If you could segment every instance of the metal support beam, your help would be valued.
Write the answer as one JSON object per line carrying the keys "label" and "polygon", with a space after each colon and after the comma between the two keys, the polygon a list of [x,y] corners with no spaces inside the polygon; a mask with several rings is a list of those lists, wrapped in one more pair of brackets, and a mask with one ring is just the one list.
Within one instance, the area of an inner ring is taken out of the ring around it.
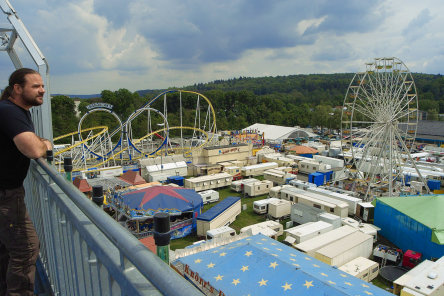
{"label": "metal support beam", "polygon": [[8,0],[0,0],[0,7],[9,22],[12,26],[9,42],[6,49],[16,69],[24,67],[23,66],[14,48],[17,37],[19,37],[27,51],[36,65],[37,67],[37,71],[41,74],[46,90],[44,97],[44,101],[41,106],[32,108],[31,112],[37,134],[52,141],[53,137],[52,128],[52,123],[51,108],[49,86],[49,66],[45,58],[27,29]]}

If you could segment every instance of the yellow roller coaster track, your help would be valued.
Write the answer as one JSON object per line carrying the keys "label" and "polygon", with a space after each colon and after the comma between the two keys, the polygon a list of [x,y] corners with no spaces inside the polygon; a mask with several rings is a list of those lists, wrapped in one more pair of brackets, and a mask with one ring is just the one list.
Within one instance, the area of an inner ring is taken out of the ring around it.
{"label": "yellow roller coaster track", "polygon": [[[93,130],[98,129],[103,129],[100,132],[86,139],[74,144],[55,153],[54,156],[57,156],[63,153],[81,145],[84,143],[101,135],[108,131],[108,127],[106,126],[96,126],[98,127],[93,127],[81,130],[81,132],[84,132]],[[56,141],[60,139],[78,134],[78,131],[70,133],[63,135],[62,135],[53,139],[53,141]]]}

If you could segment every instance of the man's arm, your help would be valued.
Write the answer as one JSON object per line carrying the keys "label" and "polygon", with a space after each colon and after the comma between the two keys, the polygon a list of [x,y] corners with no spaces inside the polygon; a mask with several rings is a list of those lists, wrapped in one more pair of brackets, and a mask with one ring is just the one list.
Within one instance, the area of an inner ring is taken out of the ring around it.
{"label": "man's arm", "polygon": [[23,154],[29,158],[33,159],[41,157],[46,155],[46,150],[52,150],[52,145],[49,140],[40,138],[32,132],[22,132],[14,137],[13,140],[19,151]]}

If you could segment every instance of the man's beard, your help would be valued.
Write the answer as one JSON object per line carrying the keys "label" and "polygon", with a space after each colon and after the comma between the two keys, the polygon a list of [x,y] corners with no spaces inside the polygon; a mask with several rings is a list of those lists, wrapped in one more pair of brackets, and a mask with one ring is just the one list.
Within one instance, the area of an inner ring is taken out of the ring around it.
{"label": "man's beard", "polygon": [[34,96],[27,96],[23,95],[22,97],[24,101],[27,105],[32,106],[39,106],[43,103],[43,99],[40,99]]}

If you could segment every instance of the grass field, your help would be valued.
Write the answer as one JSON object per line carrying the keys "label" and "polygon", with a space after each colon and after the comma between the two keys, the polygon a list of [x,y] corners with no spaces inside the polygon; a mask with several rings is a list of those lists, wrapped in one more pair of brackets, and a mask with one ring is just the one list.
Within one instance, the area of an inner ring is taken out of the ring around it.
{"label": "grass field", "polygon": [[[265,215],[260,215],[256,214],[253,210],[253,202],[257,200],[267,198],[267,195],[263,195],[256,197],[246,197],[241,199],[242,209],[244,205],[248,206],[246,210],[242,210],[236,219],[236,221],[229,226],[235,229],[238,234],[241,228],[254,224],[266,221]],[[170,246],[172,250],[181,249],[189,245],[190,245],[198,240],[197,236],[188,236],[184,238],[172,240]],[[218,201],[221,201],[229,196],[236,196],[241,197],[241,194],[234,191],[228,188],[224,188],[218,190],[220,196]],[[204,205],[203,213],[212,207],[217,203],[212,203]],[[285,239],[283,235],[278,238],[279,242]],[[285,229],[285,222],[290,221],[288,220],[281,221]]]}

